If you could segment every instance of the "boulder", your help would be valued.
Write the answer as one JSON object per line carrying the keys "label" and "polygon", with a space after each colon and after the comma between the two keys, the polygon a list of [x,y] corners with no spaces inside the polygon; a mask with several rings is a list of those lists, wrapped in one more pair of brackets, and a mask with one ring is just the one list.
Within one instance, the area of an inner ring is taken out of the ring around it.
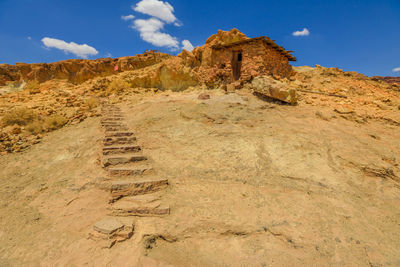
{"label": "boulder", "polygon": [[297,91],[282,82],[275,80],[271,77],[267,76],[261,76],[253,79],[252,83],[250,84],[250,88],[257,94],[282,101],[288,103],[293,104],[297,103],[298,98]]}

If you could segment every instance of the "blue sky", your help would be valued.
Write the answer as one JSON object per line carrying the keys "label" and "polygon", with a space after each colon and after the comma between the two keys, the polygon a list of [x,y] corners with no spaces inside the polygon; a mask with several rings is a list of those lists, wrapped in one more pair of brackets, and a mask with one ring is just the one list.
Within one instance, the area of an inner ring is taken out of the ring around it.
{"label": "blue sky", "polygon": [[[128,56],[141,53],[148,49],[155,49],[173,54],[179,53],[183,47],[182,40],[195,46],[203,45],[206,39],[219,29],[228,30],[235,27],[250,37],[266,35],[287,49],[293,51],[298,60],[293,65],[320,65],[328,67],[338,67],[348,71],[355,71],[368,75],[400,76],[400,0],[394,0],[336,0],[326,1],[318,0],[254,1],[210,0],[194,1],[171,0],[167,2],[159,0],[0,0],[0,63],[13,64],[17,62],[37,63],[87,57],[91,59],[110,56],[115,57]],[[303,32],[304,27],[309,31],[309,35],[293,36],[294,31]],[[120,18],[129,15],[133,17]]]}

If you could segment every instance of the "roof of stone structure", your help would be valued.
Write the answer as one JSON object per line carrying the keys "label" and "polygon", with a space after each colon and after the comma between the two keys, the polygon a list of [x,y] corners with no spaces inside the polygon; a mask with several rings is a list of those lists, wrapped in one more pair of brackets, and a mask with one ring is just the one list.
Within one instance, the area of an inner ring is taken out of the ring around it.
{"label": "roof of stone structure", "polygon": [[278,45],[272,40],[269,37],[265,36],[260,36],[262,37],[251,38],[234,42],[226,44],[219,44],[211,46],[211,48],[216,49],[221,49],[238,45],[255,41],[261,40],[268,45],[272,47],[282,54],[283,55],[288,58],[289,61],[296,61],[297,59],[290,53],[294,51],[286,50],[282,47]]}

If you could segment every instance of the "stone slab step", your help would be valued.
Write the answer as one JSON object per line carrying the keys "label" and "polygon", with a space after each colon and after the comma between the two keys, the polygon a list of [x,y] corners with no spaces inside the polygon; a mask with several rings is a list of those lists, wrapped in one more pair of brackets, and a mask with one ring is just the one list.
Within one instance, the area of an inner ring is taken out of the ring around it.
{"label": "stone slab step", "polygon": [[117,154],[109,156],[104,156],[102,159],[102,166],[104,167],[113,166],[121,164],[125,164],[135,162],[143,161],[147,160],[147,157],[144,156],[140,153],[133,153],[129,154]]}
{"label": "stone slab step", "polygon": [[132,166],[126,166],[110,167],[108,170],[109,175],[112,176],[116,177],[129,176],[138,176],[146,174],[151,172],[153,169],[151,166],[147,165],[136,165]]}
{"label": "stone slab step", "polygon": [[115,112],[108,112],[106,113],[101,113],[102,117],[102,118],[109,117],[125,117],[124,114],[125,113]]}
{"label": "stone slab step", "polygon": [[122,113],[116,112],[110,113],[112,112],[108,112],[106,113],[102,113],[102,117],[124,117],[124,114]]}
{"label": "stone slab step", "polygon": [[103,155],[118,154],[133,152],[137,152],[141,151],[141,147],[137,145],[116,145],[114,146],[107,146],[103,147],[102,151]]}
{"label": "stone slab step", "polygon": [[123,118],[125,117],[123,113],[111,113],[107,112],[109,113],[103,113],[101,114],[102,118],[113,117],[119,117]]}
{"label": "stone slab step", "polygon": [[124,114],[103,114],[102,113],[101,118],[105,120],[105,119],[112,118],[121,118],[121,119],[125,118]]}
{"label": "stone slab step", "polygon": [[108,112],[112,113],[113,112],[122,112],[122,110],[117,108],[113,108],[111,109],[101,109],[101,112],[105,112],[104,113]]}
{"label": "stone slab step", "polygon": [[162,178],[150,178],[144,179],[132,181],[125,180],[117,181],[113,181],[110,187],[111,199],[110,203],[123,197],[147,194],[157,192],[164,189],[168,186],[168,179]]}
{"label": "stone slab step", "polygon": [[103,145],[106,146],[120,145],[127,144],[132,144],[136,142],[136,137],[107,137],[103,139]]}
{"label": "stone slab step", "polygon": [[99,121],[102,123],[103,122],[107,122],[120,121],[124,119],[123,117],[105,117],[107,118],[103,118]]}
{"label": "stone slab step", "polygon": [[121,110],[121,108],[117,106],[104,106],[102,107],[101,108],[101,109],[106,110]]}
{"label": "stone slab step", "polygon": [[106,124],[118,124],[125,123],[125,121],[121,119],[122,120],[116,120],[100,121],[100,123],[101,125]]}
{"label": "stone slab step", "polygon": [[101,113],[104,114],[122,114],[122,111],[118,110],[101,110]]}
{"label": "stone slab step", "polygon": [[120,110],[101,110],[101,113],[122,113],[122,111]]}
{"label": "stone slab step", "polygon": [[127,124],[121,121],[120,123],[101,123],[101,126],[106,128],[115,127],[120,127],[127,128]]}
{"label": "stone slab step", "polygon": [[121,222],[113,218],[106,218],[94,224],[93,228],[97,231],[104,234],[111,234],[123,228],[125,226]]}
{"label": "stone slab step", "polygon": [[121,121],[104,121],[100,122],[102,126],[103,125],[122,125],[122,124],[126,125],[124,121],[120,120]]}
{"label": "stone slab step", "polygon": [[116,128],[114,127],[121,128],[127,128],[127,125],[124,123],[120,123],[122,124],[102,124],[100,125],[104,128]]}
{"label": "stone slab step", "polygon": [[150,202],[137,202],[124,199],[119,200],[113,204],[110,209],[111,211],[111,215],[118,216],[154,216],[165,215],[169,214],[170,210],[169,205],[164,204],[158,200]]}
{"label": "stone slab step", "polygon": [[106,116],[108,117],[103,117],[103,120],[102,118],[101,123],[104,122],[120,122],[125,121],[125,117],[123,116]]}
{"label": "stone slab step", "polygon": [[124,140],[120,141],[116,141],[108,142],[103,142],[103,146],[106,147],[118,145],[133,145],[137,144],[136,140],[131,141],[129,140]]}
{"label": "stone slab step", "polygon": [[126,131],[129,129],[125,126],[106,126],[105,129],[107,132],[118,131]]}
{"label": "stone slab step", "polygon": [[106,132],[105,135],[106,139],[108,137],[129,137],[134,135],[134,133],[130,131],[108,131],[110,132]]}
{"label": "stone slab step", "polygon": [[88,238],[97,241],[95,242],[103,248],[110,248],[118,242],[122,242],[128,239],[133,235],[134,229],[134,222],[131,218],[127,217],[107,217],[96,223],[93,227],[93,231],[89,233]]}

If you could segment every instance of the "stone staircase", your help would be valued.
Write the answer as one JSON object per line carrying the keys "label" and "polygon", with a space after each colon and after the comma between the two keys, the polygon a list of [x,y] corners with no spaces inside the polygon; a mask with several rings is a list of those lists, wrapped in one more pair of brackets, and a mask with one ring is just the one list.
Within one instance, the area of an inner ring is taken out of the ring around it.
{"label": "stone staircase", "polygon": [[100,121],[101,125],[105,132],[105,136],[103,139],[103,146],[101,150],[101,165],[107,172],[106,180],[108,184],[106,188],[110,195],[108,216],[94,225],[93,230],[89,235],[92,239],[106,241],[105,246],[109,247],[113,246],[116,242],[120,242],[130,238],[133,234],[134,229],[133,220],[127,220],[126,218],[132,216],[164,216],[169,214],[170,210],[169,205],[165,204],[162,199],[162,190],[168,186],[168,179],[158,178],[147,156],[143,155],[142,150],[133,132],[129,130],[125,120],[124,114],[118,106],[106,103],[102,103],[102,117]]}

